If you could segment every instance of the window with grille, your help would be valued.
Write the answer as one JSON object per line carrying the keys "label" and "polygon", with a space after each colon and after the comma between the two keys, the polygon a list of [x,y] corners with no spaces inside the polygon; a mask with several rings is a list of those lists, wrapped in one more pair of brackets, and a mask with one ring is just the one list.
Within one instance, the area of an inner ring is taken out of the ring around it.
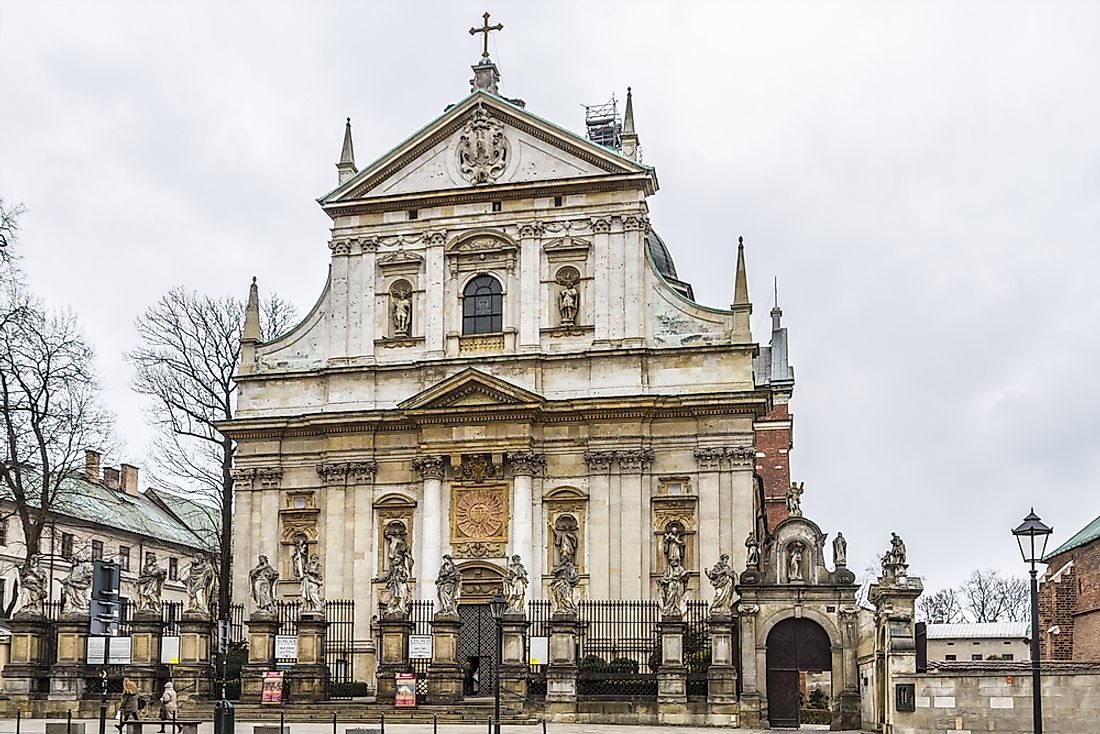
{"label": "window with grille", "polygon": [[463,335],[497,333],[502,332],[502,288],[498,280],[488,275],[479,275],[469,282],[463,292]]}
{"label": "window with grille", "polygon": [[121,570],[130,570],[130,547],[119,545],[118,562]]}
{"label": "window with grille", "polygon": [[7,545],[7,518],[2,518],[4,519],[0,519],[0,545]]}
{"label": "window with grille", "polygon": [[73,554],[73,535],[70,533],[62,533],[61,542],[61,556],[65,559],[71,559]]}
{"label": "window with grille", "polygon": [[91,552],[92,560],[101,560],[103,557],[104,546],[102,541],[96,540],[91,540]]}
{"label": "window with grille", "polygon": [[168,559],[168,578],[171,580],[178,580],[178,559],[173,557]]}

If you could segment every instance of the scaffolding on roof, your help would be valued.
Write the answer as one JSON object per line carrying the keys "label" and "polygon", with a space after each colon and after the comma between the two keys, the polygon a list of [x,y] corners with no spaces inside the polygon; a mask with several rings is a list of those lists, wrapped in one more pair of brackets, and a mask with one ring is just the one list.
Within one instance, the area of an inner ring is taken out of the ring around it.
{"label": "scaffolding on roof", "polygon": [[587,139],[600,145],[617,150],[621,150],[622,144],[622,119],[619,115],[615,98],[613,94],[609,102],[599,105],[584,105],[586,112],[585,121],[587,131],[586,135]]}

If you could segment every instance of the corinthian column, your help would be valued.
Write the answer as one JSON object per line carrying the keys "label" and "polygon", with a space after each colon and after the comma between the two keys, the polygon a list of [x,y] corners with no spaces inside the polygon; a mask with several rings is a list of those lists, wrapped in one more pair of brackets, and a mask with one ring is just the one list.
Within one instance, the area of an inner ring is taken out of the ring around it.
{"label": "corinthian column", "polygon": [[533,477],[546,463],[542,455],[530,451],[507,453],[507,458],[511,466],[513,474],[512,525],[509,535],[509,555],[520,555],[524,563],[530,565],[534,560],[532,545],[532,495]]}
{"label": "corinthian column", "polygon": [[418,579],[418,595],[420,599],[434,599],[433,587],[441,562],[442,512],[441,508],[442,482],[444,475],[444,467],[443,456],[429,456],[415,457],[412,464],[423,480],[423,528],[421,538],[420,571],[415,574]]}

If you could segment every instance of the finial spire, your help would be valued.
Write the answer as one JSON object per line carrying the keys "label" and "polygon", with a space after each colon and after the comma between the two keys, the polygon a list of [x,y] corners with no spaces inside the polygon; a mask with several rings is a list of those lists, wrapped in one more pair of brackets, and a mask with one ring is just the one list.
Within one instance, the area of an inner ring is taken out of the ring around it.
{"label": "finial spire", "polygon": [[778,296],[777,275],[774,280],[774,305],[770,312],[772,323],[772,331],[778,331],[781,327],[781,323],[782,311],[778,305]]}
{"label": "finial spire", "polygon": [[255,348],[261,341],[258,287],[256,277],[253,276],[246,305],[244,322],[241,340],[241,355],[238,370],[239,374],[248,374],[255,371]]}
{"label": "finial spire", "polygon": [[744,249],[744,238],[739,236],[735,278],[734,300],[731,306],[734,316],[733,330],[735,338],[751,338],[751,331],[749,318],[752,312],[752,306],[749,300]]}
{"label": "finial spire", "polygon": [[338,183],[342,184],[354,176],[357,170],[354,160],[354,154],[352,136],[351,122],[350,117],[347,117],[340,159],[336,166],[338,170]]}
{"label": "finial spire", "polygon": [[627,88],[626,106],[624,116],[623,129],[621,137],[621,148],[623,155],[633,160],[638,160],[639,138],[635,131],[635,128],[631,87]]}

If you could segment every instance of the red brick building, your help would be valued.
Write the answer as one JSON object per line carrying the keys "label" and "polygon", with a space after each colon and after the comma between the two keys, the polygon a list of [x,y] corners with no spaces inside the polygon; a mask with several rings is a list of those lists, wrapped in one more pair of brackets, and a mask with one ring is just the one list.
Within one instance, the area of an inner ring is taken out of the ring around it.
{"label": "red brick building", "polygon": [[774,408],[762,419],[757,421],[754,426],[757,453],[756,472],[763,482],[764,504],[768,527],[773,528],[788,517],[786,494],[791,482],[789,453],[793,446],[793,416],[788,409],[794,388],[794,370],[789,362],[787,329],[781,325],[782,310],[776,305],[770,312],[772,323],[770,345],[760,347],[760,352],[754,359],[754,372],[757,385],[771,389]]}
{"label": "red brick building", "polygon": [[1100,661],[1100,517],[1098,517],[1043,559],[1049,565],[1039,589],[1040,646],[1042,659],[1084,661]]}

